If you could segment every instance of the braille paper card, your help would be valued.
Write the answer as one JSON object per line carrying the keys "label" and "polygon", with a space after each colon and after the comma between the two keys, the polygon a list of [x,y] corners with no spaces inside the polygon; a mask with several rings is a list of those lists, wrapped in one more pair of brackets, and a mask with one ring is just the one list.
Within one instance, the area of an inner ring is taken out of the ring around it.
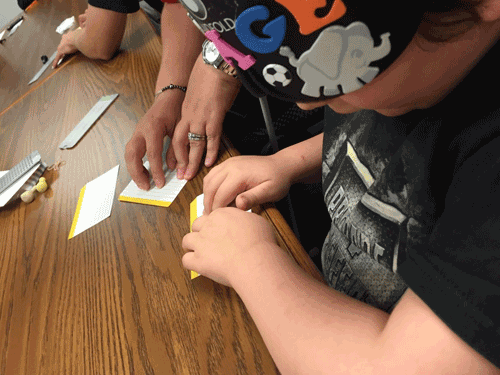
{"label": "braille paper card", "polygon": [[68,239],[70,239],[79,234],[110,216],[115,192],[119,168],[119,164],[109,171],[88,183],[81,189],[79,198],[73,222]]}
{"label": "braille paper card", "polygon": [[[165,185],[160,189],[156,187],[152,178],[150,178],[150,189],[147,191],[142,190],[136,185],[134,181],[131,181],[120,195],[119,198],[120,201],[167,207],[171,204],[187,182],[187,180],[179,180],[176,176],[176,171],[169,170],[165,162],[163,169],[165,177]],[[150,173],[149,162],[147,161],[143,164]]]}

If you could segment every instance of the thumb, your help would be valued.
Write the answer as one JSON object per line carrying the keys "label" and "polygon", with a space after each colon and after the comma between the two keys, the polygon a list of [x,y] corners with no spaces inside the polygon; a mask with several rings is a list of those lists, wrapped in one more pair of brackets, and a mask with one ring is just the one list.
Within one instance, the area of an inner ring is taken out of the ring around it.
{"label": "thumb", "polygon": [[269,192],[269,182],[265,182],[253,188],[238,195],[235,201],[237,209],[238,208],[245,211],[255,206],[272,200],[272,196]]}

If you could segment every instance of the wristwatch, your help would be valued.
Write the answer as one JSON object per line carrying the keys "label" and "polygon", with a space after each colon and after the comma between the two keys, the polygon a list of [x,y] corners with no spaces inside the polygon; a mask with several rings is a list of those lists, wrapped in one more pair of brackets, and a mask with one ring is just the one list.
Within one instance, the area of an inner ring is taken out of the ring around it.
{"label": "wristwatch", "polygon": [[222,71],[231,76],[236,77],[237,72],[236,69],[225,61],[213,42],[207,39],[204,42],[202,46],[202,55],[203,61],[207,64],[211,65],[217,69]]}

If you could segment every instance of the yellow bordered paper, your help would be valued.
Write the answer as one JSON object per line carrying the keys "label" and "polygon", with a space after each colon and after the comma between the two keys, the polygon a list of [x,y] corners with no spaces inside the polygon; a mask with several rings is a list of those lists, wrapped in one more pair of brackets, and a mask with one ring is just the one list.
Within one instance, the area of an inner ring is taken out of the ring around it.
{"label": "yellow bordered paper", "polygon": [[[134,181],[131,181],[119,196],[120,201],[151,205],[165,207],[169,207],[179,193],[188,181],[186,180],[179,180],[176,176],[176,171],[170,171],[165,163],[163,170],[165,177],[165,185],[160,190],[156,187],[152,178],[150,178],[150,189],[147,191],[142,190],[136,185]],[[144,165],[149,172],[150,170],[149,163],[147,160]]]}
{"label": "yellow bordered paper", "polygon": [[117,176],[118,178],[119,164],[117,166],[95,179],[86,184],[81,190],[74,217],[68,239],[72,238],[105,219],[110,216],[116,188]]}
{"label": "yellow bordered paper", "polygon": [[69,239],[70,239],[74,236],[75,230],[78,220],[85,192],[86,186],[85,186],[81,189],[80,193],[79,198],[77,205],[75,214],[71,228],[68,238]]}
{"label": "yellow bordered paper", "polygon": [[[199,217],[203,215],[204,207],[204,194],[202,194],[198,196],[190,203],[190,230],[192,233],[192,226],[195,220]],[[190,272],[191,276],[191,279],[198,278],[196,277],[201,276],[196,272],[191,270]],[[247,210],[247,212],[251,212],[251,210]]]}
{"label": "yellow bordered paper", "polygon": [[[201,194],[192,201],[190,205],[190,230],[192,233],[192,226],[195,220],[199,217],[203,215],[204,204],[203,206],[204,195],[202,194]],[[191,270],[190,272],[191,278],[192,279],[196,278],[200,275],[196,272]]]}

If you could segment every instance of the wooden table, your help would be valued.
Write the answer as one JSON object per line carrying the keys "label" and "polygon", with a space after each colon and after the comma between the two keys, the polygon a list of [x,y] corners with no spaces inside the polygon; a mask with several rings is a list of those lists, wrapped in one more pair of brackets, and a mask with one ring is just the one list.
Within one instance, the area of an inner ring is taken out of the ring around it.
{"label": "wooden table", "polygon": [[[44,173],[51,188],[29,205],[18,201],[0,211],[0,375],[45,374],[273,374],[278,372],[246,308],[234,291],[202,277],[191,281],[181,262],[181,239],[189,230],[189,203],[202,192],[202,178],[208,172],[204,167],[197,177],[188,183],[170,207],[165,208],[120,202],[116,198],[130,181],[124,161],[124,149],[138,121],[152,102],[155,81],[161,55],[160,42],[142,11],[130,16],[121,53],[110,62],[91,61],[80,55],[74,57],[33,89],[12,100],[12,104],[0,117],[0,170],[7,170],[34,150],[38,150],[48,165],[60,159],[67,163],[58,170]],[[67,240],[81,187],[118,164],[120,168],[112,212],[109,218],[72,239]],[[119,93],[119,97],[74,149],[59,150],[58,145],[102,95]],[[276,209],[270,206],[257,211],[273,222],[282,246],[311,274],[322,278]],[[220,161],[237,152],[227,144],[221,148]]]}
{"label": "wooden table", "polygon": [[56,50],[62,36],[56,32],[57,26],[68,17],[76,16],[85,11],[86,7],[86,1],[78,0],[38,0],[23,14],[24,21],[14,34],[6,39],[0,46],[0,115],[21,96],[35,89],[48,77],[54,72],[50,67],[46,70],[39,80],[28,86],[28,84],[35,75],[43,66],[41,56],[46,55],[49,59]]}

